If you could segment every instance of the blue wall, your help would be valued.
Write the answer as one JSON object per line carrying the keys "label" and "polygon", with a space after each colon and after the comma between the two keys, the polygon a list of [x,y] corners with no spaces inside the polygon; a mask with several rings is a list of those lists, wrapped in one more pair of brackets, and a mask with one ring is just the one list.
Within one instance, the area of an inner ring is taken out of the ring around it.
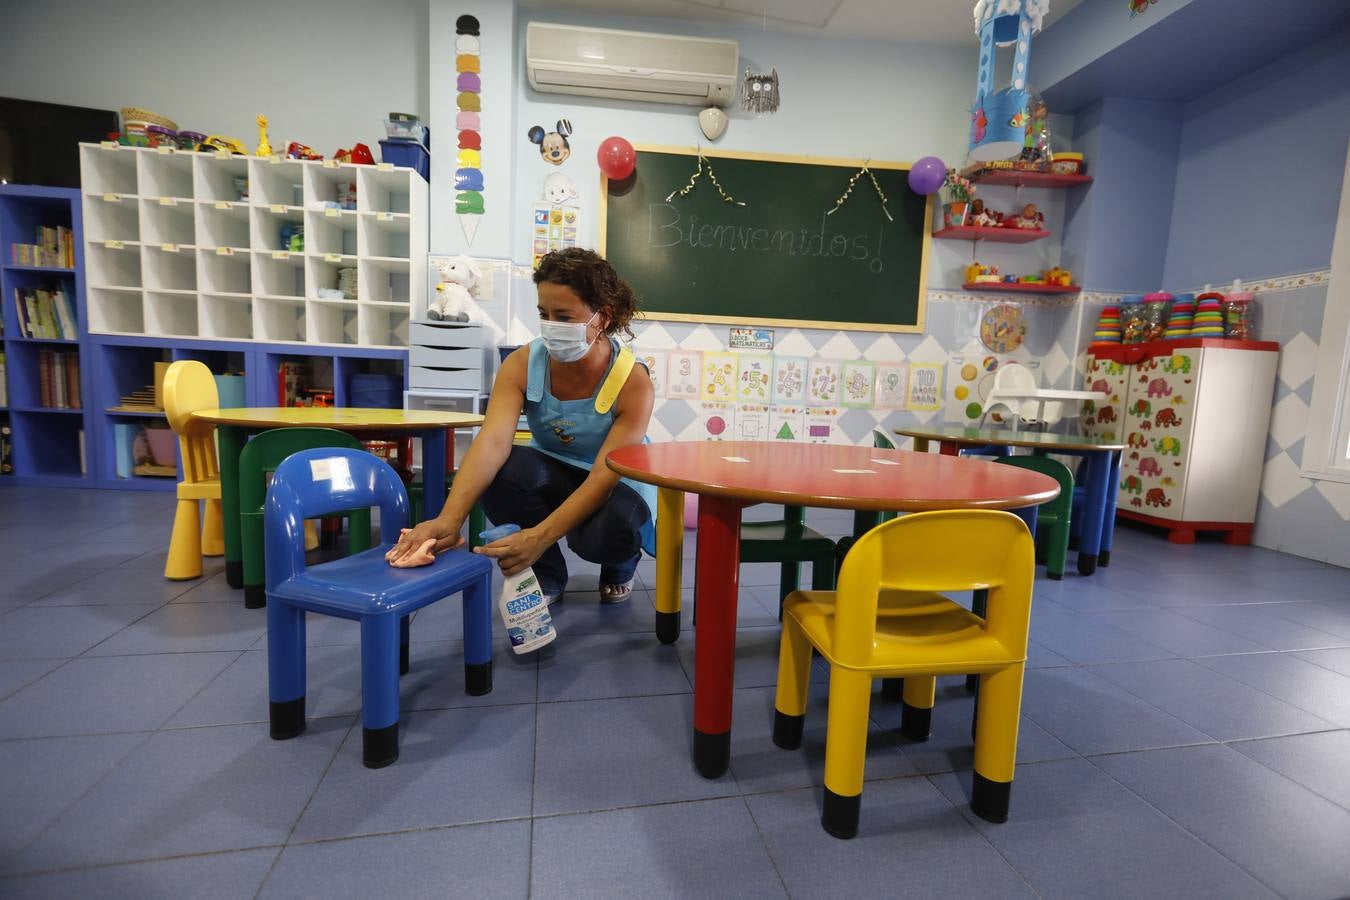
{"label": "blue wall", "polygon": [[1163,281],[1170,288],[1192,288],[1208,282],[1226,283],[1235,277],[1250,279],[1322,269],[1329,264],[1340,184],[1350,135],[1350,29],[1343,29],[1186,105],[1184,109],[1173,211]]}
{"label": "blue wall", "polygon": [[1181,123],[1181,106],[1160,101],[1108,98],[1084,109],[1076,119],[1073,148],[1085,154],[1094,182],[1089,190],[1071,192],[1067,202],[1062,260],[1089,290],[1131,292],[1156,290],[1163,279],[1163,264],[1167,253]]}

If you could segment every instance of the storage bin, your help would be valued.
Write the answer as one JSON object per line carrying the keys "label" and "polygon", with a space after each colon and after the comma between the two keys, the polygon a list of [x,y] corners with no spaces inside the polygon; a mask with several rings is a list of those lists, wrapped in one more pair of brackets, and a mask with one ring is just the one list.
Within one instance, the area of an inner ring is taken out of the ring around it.
{"label": "storage bin", "polygon": [[347,405],[351,407],[398,409],[402,407],[403,378],[397,375],[354,373],[348,377]]}
{"label": "storage bin", "polygon": [[412,141],[380,140],[382,161],[396,166],[414,168],[423,179],[429,181],[429,152],[422,144]]}
{"label": "storage bin", "polygon": [[241,408],[248,405],[245,398],[245,378],[240,375],[215,375],[214,379],[217,385],[219,408]]}

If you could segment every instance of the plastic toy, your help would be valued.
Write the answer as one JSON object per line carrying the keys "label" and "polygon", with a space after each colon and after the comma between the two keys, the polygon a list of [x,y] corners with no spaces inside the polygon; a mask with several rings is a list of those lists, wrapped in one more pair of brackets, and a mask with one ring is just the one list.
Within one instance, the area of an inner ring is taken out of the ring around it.
{"label": "plastic toy", "polygon": [[1027,203],[1018,215],[1008,218],[1004,223],[1005,227],[1013,227],[1025,229],[1044,229],[1044,215],[1040,212],[1035,204]]}
{"label": "plastic toy", "polygon": [[274,153],[267,134],[268,118],[264,115],[260,114],[256,117],[256,121],[259,131],[259,138],[257,147],[255,152],[257,156],[270,156]]}
{"label": "plastic toy", "polygon": [[439,270],[440,280],[436,288],[436,296],[428,308],[427,315],[432,321],[451,321],[468,322],[473,305],[472,293],[482,275],[481,271],[468,257],[456,256],[442,263]]}
{"label": "plastic toy", "polygon": [[968,213],[969,217],[967,221],[968,225],[980,227],[1000,227],[1003,223],[1003,215],[1000,213],[986,207],[983,199],[975,198],[971,203]]}
{"label": "plastic toy", "polygon": [[219,135],[210,135],[202,143],[202,150],[225,150],[236,155],[249,155],[246,147],[236,139]]}
{"label": "plastic toy", "polygon": [[1066,286],[1072,285],[1072,274],[1070,270],[1064,269],[1058,267],[1054,267],[1043,272],[1043,278],[1046,283],[1051,285]]}
{"label": "plastic toy", "polygon": [[286,156],[293,159],[307,160],[316,161],[324,159],[323,155],[317,153],[307,146],[297,142],[292,142],[287,146]]}

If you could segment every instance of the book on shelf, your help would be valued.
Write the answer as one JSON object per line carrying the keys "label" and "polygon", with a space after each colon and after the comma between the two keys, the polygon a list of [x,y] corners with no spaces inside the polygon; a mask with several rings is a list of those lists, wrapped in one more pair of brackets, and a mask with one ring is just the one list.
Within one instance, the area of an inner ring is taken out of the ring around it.
{"label": "book on shelf", "polygon": [[8,475],[13,474],[12,455],[12,435],[10,425],[6,422],[0,424],[0,475]]}
{"label": "book on shelf", "polygon": [[68,226],[38,226],[35,230],[35,243],[11,243],[11,264],[16,266],[73,268],[75,256],[73,233]]}
{"label": "book on shelf", "polygon": [[4,352],[0,350],[0,407],[8,407],[8,402],[6,371],[6,360]]}
{"label": "book on shelf", "polygon": [[43,349],[38,352],[39,394],[40,405],[45,408],[72,409],[81,409],[79,354],[74,351],[62,351]]}
{"label": "book on shelf", "polygon": [[28,338],[74,340],[78,338],[78,330],[73,306],[64,286],[58,286],[53,289],[29,289],[15,288],[16,314],[21,335]]}

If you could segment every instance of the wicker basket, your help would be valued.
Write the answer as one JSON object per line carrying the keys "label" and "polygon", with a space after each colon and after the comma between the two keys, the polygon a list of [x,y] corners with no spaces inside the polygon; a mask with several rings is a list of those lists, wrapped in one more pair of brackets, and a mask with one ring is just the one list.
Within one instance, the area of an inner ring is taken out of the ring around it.
{"label": "wicker basket", "polygon": [[179,128],[174,121],[145,109],[136,107],[125,107],[120,110],[124,128],[128,122],[163,126],[176,132]]}

